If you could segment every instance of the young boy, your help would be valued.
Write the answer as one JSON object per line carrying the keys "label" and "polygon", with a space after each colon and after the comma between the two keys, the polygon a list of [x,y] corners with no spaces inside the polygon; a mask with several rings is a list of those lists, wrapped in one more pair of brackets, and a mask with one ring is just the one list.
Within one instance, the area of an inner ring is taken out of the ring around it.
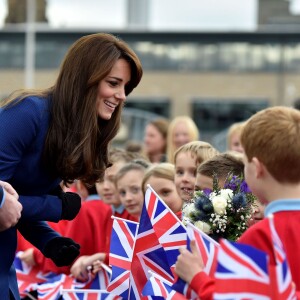
{"label": "young boy", "polygon": [[222,153],[218,154],[200,164],[197,169],[196,179],[195,186],[195,191],[207,189],[213,190],[213,178],[215,174],[218,179],[219,187],[223,188],[224,185],[227,178],[230,173],[233,175],[239,176],[244,174],[244,170],[243,155],[240,153],[232,151]]}
{"label": "young boy", "polygon": [[[228,152],[221,153],[205,161],[198,166],[195,185],[195,191],[208,189],[213,191],[213,180],[214,174],[218,179],[219,187],[223,188],[225,184],[229,174],[237,176],[244,176],[244,169],[243,154],[233,151],[226,151]],[[264,209],[264,205],[257,200],[255,200],[252,213],[252,218],[248,222],[248,226],[252,225],[257,222],[263,219]]]}
{"label": "young boy", "polygon": [[[276,230],[283,244],[291,270],[292,278],[299,293],[300,289],[300,261],[298,257],[300,249],[300,237],[298,233],[300,225],[300,112],[292,108],[282,107],[273,107],[261,111],[250,118],[246,124],[241,136],[244,153],[245,175],[246,181],[252,191],[266,207],[265,212],[265,218],[273,214]],[[192,286],[202,300],[212,299],[214,288],[214,281],[203,272],[202,258],[192,243],[192,252],[182,248],[176,264],[176,273]],[[240,238],[238,242],[248,244],[266,252],[270,258],[270,263],[275,265],[275,259],[268,219],[267,218],[250,227]]]}

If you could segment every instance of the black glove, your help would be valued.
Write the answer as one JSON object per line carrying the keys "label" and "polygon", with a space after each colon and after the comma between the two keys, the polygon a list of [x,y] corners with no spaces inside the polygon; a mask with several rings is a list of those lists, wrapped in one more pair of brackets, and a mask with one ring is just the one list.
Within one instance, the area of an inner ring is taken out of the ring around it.
{"label": "black glove", "polygon": [[79,248],[80,250],[80,245],[74,242],[72,239],[64,237],[55,237],[47,243],[43,251],[44,256],[48,258],[49,258],[59,267],[65,266],[69,266],[75,259],[80,253]]}
{"label": "black glove", "polygon": [[59,196],[59,197],[62,201],[62,214],[61,219],[64,220],[73,220],[77,215],[81,207],[81,199],[79,195],[75,193],[71,192],[62,192]]}
{"label": "black glove", "polygon": [[71,192],[64,192],[59,185],[58,187],[51,191],[51,194],[57,196],[61,199],[62,203],[62,212],[61,219],[64,220],[72,220],[75,218],[79,211],[81,207],[81,199],[79,195],[75,193]]}

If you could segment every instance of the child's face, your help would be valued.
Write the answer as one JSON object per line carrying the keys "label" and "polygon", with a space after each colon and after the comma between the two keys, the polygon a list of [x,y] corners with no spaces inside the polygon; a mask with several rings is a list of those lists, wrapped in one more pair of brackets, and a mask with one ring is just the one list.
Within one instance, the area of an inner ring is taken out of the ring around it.
{"label": "child's face", "polygon": [[[200,173],[197,173],[195,185],[195,191],[197,191],[206,189],[213,190],[213,178],[209,176],[204,175]],[[223,188],[225,183],[225,179],[221,178],[218,179],[219,187],[222,188]]]}
{"label": "child's face", "polygon": [[125,208],[130,214],[139,218],[142,211],[143,204],[144,200],[144,196],[142,190],[143,171],[135,170],[130,170],[122,177],[117,181],[117,188],[119,196],[121,202]]}
{"label": "child's face", "polygon": [[231,138],[230,144],[229,146],[230,150],[236,151],[242,153],[244,152],[242,145],[240,141],[240,133],[234,133]]}
{"label": "child's face", "polygon": [[147,154],[152,154],[161,153],[163,150],[165,146],[165,142],[166,143],[162,135],[159,131],[154,125],[150,124],[149,123],[146,127],[145,131],[144,144],[145,150]]}
{"label": "child's face", "polygon": [[195,182],[196,178],[196,159],[192,156],[190,152],[181,152],[177,154],[177,155],[175,163],[175,184],[177,191],[177,192],[182,200],[185,201],[192,199],[193,195]]}
{"label": "child's face", "polygon": [[175,213],[179,212],[182,208],[183,201],[182,200],[178,194],[176,188],[175,183],[171,180],[164,178],[152,176],[145,182],[145,186],[148,184],[152,185],[151,186],[155,191],[168,206],[171,210]]}
{"label": "child's face", "polygon": [[110,167],[105,170],[104,180],[101,182],[97,182],[96,185],[97,192],[100,196],[104,203],[111,205],[113,205],[116,207],[120,206],[121,203],[118,194],[114,181],[115,176],[125,163],[126,162],[120,161],[115,163]]}
{"label": "child's face", "polygon": [[176,150],[177,149],[183,145],[191,141],[190,138],[188,128],[184,122],[180,122],[175,126],[173,136],[173,142],[175,146]]}
{"label": "child's face", "polygon": [[197,173],[196,178],[194,191],[198,191],[206,189],[212,190],[213,188],[213,178],[202,174],[201,173]]}
{"label": "child's face", "polygon": [[261,204],[258,200],[255,200],[253,207],[252,219],[249,222],[249,226],[250,226],[256,223],[264,218],[264,213],[265,205]]}

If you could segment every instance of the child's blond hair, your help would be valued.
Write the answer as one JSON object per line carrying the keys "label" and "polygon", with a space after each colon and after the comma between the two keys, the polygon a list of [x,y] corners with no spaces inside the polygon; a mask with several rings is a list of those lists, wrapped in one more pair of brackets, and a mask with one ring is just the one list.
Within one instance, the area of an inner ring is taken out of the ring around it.
{"label": "child's blond hair", "polygon": [[136,159],[127,163],[123,166],[121,168],[117,173],[115,176],[114,180],[116,187],[118,182],[118,181],[125,176],[128,172],[133,170],[142,172],[144,174],[147,169],[148,168],[149,168],[151,164],[145,160],[141,159]]}
{"label": "child's blond hair", "polygon": [[268,171],[278,182],[285,183],[296,183],[300,182],[300,112],[293,108],[278,106],[276,107],[268,108],[261,111],[252,116],[247,122],[242,132],[241,141],[248,161],[251,161],[253,157],[255,157],[264,164]]}
{"label": "child's blond hair", "polygon": [[149,178],[153,176],[153,177],[166,179],[171,181],[174,182],[175,172],[175,167],[173,164],[169,163],[161,163],[153,165],[145,172],[143,180],[142,184],[144,194],[147,188],[146,186],[145,188],[145,184],[149,179]]}
{"label": "child's blond hair", "polygon": [[197,166],[204,161],[220,153],[217,149],[216,149],[209,143],[202,141],[193,141],[182,146],[175,152],[174,157],[174,163],[176,166],[176,159],[179,153],[185,152],[186,153],[191,153],[192,157],[195,158]]}
{"label": "child's blond hair", "polygon": [[229,150],[233,150],[231,149],[230,149],[232,137],[236,134],[239,135],[241,135],[241,133],[246,122],[244,121],[242,122],[237,122],[232,124],[229,128],[227,134],[227,147]]}
{"label": "child's blond hair", "polygon": [[176,116],[169,124],[167,138],[167,155],[168,161],[172,163],[174,158],[174,154],[177,149],[175,147],[173,140],[173,136],[175,128],[179,123],[184,123],[187,127],[188,128],[190,141],[195,141],[199,139],[200,139],[200,134],[196,124],[195,123],[190,117],[186,116]]}

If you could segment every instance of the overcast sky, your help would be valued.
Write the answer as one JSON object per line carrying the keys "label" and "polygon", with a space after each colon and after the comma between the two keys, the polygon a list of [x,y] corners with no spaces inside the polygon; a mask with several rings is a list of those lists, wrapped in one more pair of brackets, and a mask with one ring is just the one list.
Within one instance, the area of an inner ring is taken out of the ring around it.
{"label": "overcast sky", "polygon": [[[149,19],[148,23],[149,29],[158,30],[186,29],[193,30],[232,30],[239,29],[252,30],[255,28],[257,19],[257,4],[258,0],[180,0],[176,1],[172,0],[149,0]],[[50,25],[56,27],[93,27],[95,26],[111,28],[125,28],[127,20],[126,8],[127,0],[48,0],[48,4],[47,13]],[[0,25],[2,25],[7,11],[5,4],[7,0],[0,0]]]}
{"label": "overcast sky", "polygon": [[[219,30],[223,31],[232,30],[255,30],[257,22],[257,10],[258,0],[153,0],[149,0],[148,14],[149,12],[148,27],[151,30]],[[47,11],[50,26],[57,27],[88,27],[111,28],[122,29],[126,27],[127,18],[126,10],[127,0],[47,0],[48,4]],[[0,0],[0,25],[3,26],[3,21],[7,12],[6,5],[6,0]],[[300,12],[300,0],[281,0],[284,1],[290,1],[290,8]]]}

